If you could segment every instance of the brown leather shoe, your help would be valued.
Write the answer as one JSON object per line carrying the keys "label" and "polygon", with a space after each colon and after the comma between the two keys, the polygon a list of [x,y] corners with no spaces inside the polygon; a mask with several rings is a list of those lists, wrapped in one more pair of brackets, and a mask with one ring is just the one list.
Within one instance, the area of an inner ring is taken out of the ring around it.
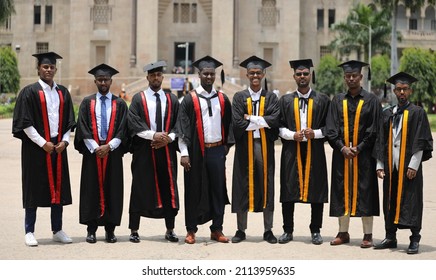
{"label": "brown leather shoe", "polygon": [[195,242],[195,232],[191,231],[188,231],[185,239],[185,243],[192,244],[196,243]]}
{"label": "brown leather shoe", "polygon": [[339,232],[336,237],[335,239],[330,242],[330,245],[339,245],[347,243],[351,242],[350,241],[350,237],[348,232]]}
{"label": "brown leather shoe", "polygon": [[228,243],[229,241],[229,239],[223,235],[224,234],[220,231],[213,231],[215,232],[211,232],[211,240],[213,240],[223,243]]}
{"label": "brown leather shoe", "polygon": [[373,245],[372,234],[364,234],[364,236],[362,242],[360,246],[362,248],[368,248],[373,247]]}

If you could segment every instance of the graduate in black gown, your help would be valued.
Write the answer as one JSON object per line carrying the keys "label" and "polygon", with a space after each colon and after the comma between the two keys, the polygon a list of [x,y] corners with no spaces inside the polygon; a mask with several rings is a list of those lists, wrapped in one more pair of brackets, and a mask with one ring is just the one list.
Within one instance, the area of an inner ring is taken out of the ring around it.
{"label": "graduate in black gown", "polygon": [[25,243],[29,246],[37,246],[38,243],[34,235],[37,207],[51,207],[51,226],[54,241],[65,243],[73,242],[62,229],[62,218],[63,206],[72,203],[67,153],[67,147],[69,143],[70,133],[76,125],[71,97],[67,88],[54,82],[54,77],[56,73],[56,59],[61,59],[61,56],[53,52],[32,55],[38,59],[37,69],[39,77],[39,81],[23,88],[19,93],[14,110],[12,131],[13,136],[22,140],[21,158],[22,166],[22,190],[23,208],[25,208]]}
{"label": "graduate in black gown", "polygon": [[232,239],[232,243],[237,243],[246,239],[245,231],[247,227],[248,212],[263,212],[264,228],[263,239],[272,244],[277,243],[277,239],[272,232],[274,208],[274,187],[275,165],[275,154],[274,150],[275,142],[278,138],[279,115],[278,98],[274,93],[262,88],[262,82],[267,67],[272,65],[268,62],[254,55],[241,62],[240,66],[247,69],[246,75],[250,83],[248,89],[235,93],[232,103],[232,123],[235,141],[235,152],[233,168],[232,201],[232,212],[237,214],[237,230],[235,235]]}
{"label": "graduate in black gown", "polygon": [[322,225],[324,203],[328,203],[328,183],[325,151],[326,119],[331,100],[327,95],[317,92],[310,87],[311,79],[315,81],[309,69],[313,66],[312,59],[290,60],[290,65],[294,70],[293,77],[297,85],[297,90],[290,94],[285,95],[279,100],[281,121],[280,136],[283,144],[281,156],[280,181],[280,201],[282,205],[283,226],[284,234],[278,239],[281,244],[287,243],[293,239],[295,203],[306,203],[311,205],[311,217],[310,222],[311,242],[316,245],[322,244],[323,240],[320,233]]}
{"label": "graduate in black gown", "polygon": [[419,252],[420,233],[422,225],[423,205],[423,176],[422,163],[432,157],[433,143],[429,122],[426,114],[423,108],[415,105],[408,100],[413,91],[411,85],[418,80],[404,71],[391,76],[387,81],[395,86],[394,91],[398,101],[397,105],[384,110],[381,127],[377,143],[378,145],[377,174],[379,178],[383,179],[383,207],[386,233],[385,239],[375,245],[375,249],[397,248],[396,229],[410,229],[411,233],[409,246],[407,250],[407,254],[415,254]]}
{"label": "graduate in black gown", "polygon": [[[185,200],[185,220],[187,232],[185,243],[194,244],[198,225],[212,220],[211,231],[211,239],[220,242],[226,243],[230,240],[222,234],[225,204],[229,204],[226,185],[225,161],[231,142],[229,137],[232,112],[231,104],[227,96],[222,91],[217,91],[213,85],[216,77],[216,68],[222,65],[219,61],[209,56],[205,56],[192,64],[199,70],[200,86],[186,95],[181,103],[178,118],[179,147],[181,154],[181,164],[184,168]],[[222,83],[225,75],[221,75]]]}
{"label": "graduate in black gown", "polygon": [[79,219],[81,224],[87,225],[87,233],[86,242],[91,243],[97,242],[96,233],[98,226],[105,226],[105,240],[109,243],[115,243],[117,239],[114,233],[115,227],[120,225],[123,207],[123,156],[127,150],[127,106],[124,100],[110,92],[110,87],[112,83],[112,76],[119,72],[107,64],[101,64],[91,69],[88,73],[94,76],[98,92],[84,98],[80,106],[78,117],[77,130],[74,143],[77,150],[83,155],[81,173]]}
{"label": "graduate in black gown", "polygon": [[326,121],[326,135],[333,150],[331,169],[330,216],[339,218],[339,231],[335,239],[330,242],[331,245],[338,245],[350,242],[349,227],[350,217],[361,217],[364,236],[360,246],[366,248],[372,247],[373,216],[379,216],[379,196],[377,175],[375,171],[376,163],[374,148],[378,130],[378,126],[382,108],[379,99],[373,94],[368,92],[361,87],[360,83],[363,77],[361,69],[369,64],[352,60],[339,65],[344,71],[344,79],[347,86],[347,92],[335,95],[330,106]]}
{"label": "graduate in black gown", "polygon": [[176,95],[164,92],[161,87],[164,77],[163,73],[166,64],[163,60],[145,65],[144,71],[147,72],[148,88],[134,95],[129,110],[128,119],[129,135],[132,139],[131,150],[133,157],[131,166],[132,176],[132,181],[129,210],[129,227],[131,231],[130,241],[136,243],[140,242],[138,231],[141,217],[164,219],[166,228],[165,239],[171,242],[178,242],[178,238],[174,231],[175,225],[175,219],[179,209],[179,199],[177,181],[177,136],[175,127],[178,113],[179,103]]}

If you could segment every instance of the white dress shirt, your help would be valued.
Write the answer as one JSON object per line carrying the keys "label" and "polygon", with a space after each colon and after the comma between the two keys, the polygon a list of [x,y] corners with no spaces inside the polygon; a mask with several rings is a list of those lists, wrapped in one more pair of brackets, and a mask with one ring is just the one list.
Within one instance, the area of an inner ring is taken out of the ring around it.
{"label": "white dress shirt", "polygon": [[254,92],[249,86],[248,91],[250,92],[251,98],[253,102],[255,101],[257,102],[256,107],[256,112],[252,112],[253,114],[254,115],[250,115],[249,120],[250,118],[250,122],[246,130],[247,131],[253,131],[254,129],[253,136],[255,139],[260,138],[260,134],[259,129],[262,128],[269,128],[269,126],[263,117],[258,115],[259,114],[260,102],[260,98],[262,90],[262,87],[258,92]]}

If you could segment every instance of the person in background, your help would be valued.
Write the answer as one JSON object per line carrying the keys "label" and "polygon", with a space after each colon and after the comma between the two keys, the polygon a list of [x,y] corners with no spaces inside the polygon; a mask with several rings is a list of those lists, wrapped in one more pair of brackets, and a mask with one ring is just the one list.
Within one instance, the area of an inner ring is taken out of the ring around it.
{"label": "person in background", "polygon": [[382,123],[377,143],[378,144],[377,175],[383,182],[383,208],[385,224],[385,238],[379,243],[374,245],[374,249],[397,248],[396,229],[410,229],[411,233],[409,246],[406,252],[411,255],[419,252],[420,233],[422,226],[423,204],[423,176],[422,163],[432,157],[433,141],[428,118],[423,108],[413,104],[408,99],[413,94],[412,84],[418,80],[406,72],[399,72],[386,80],[395,86],[394,93],[398,99],[398,104],[383,111]]}
{"label": "person in background", "polygon": [[114,233],[116,226],[120,226],[123,209],[123,156],[127,151],[127,106],[124,100],[111,92],[112,76],[119,72],[107,64],[100,64],[87,72],[94,76],[94,82],[97,88],[98,92],[84,98],[80,105],[78,117],[77,129],[74,141],[75,148],[83,155],[80,185],[80,196],[79,219],[81,224],[87,225],[87,232],[86,243],[97,243],[96,232],[99,226],[105,226],[105,241],[112,244],[118,241]]}
{"label": "person in background", "polygon": [[55,83],[54,78],[57,70],[55,61],[63,57],[53,52],[49,52],[32,55],[38,59],[37,68],[39,77],[38,81],[23,88],[19,93],[14,110],[12,130],[13,136],[22,140],[21,160],[22,164],[22,192],[23,206],[25,210],[25,244],[29,246],[37,246],[38,242],[34,235],[37,211],[37,207],[51,207],[51,227],[54,242],[71,243],[72,239],[63,231],[63,206],[72,204],[71,190],[68,164],[67,149],[70,139],[70,134],[76,125],[71,97],[69,91],[63,86]]}
{"label": "person in background", "polygon": [[339,225],[339,231],[335,239],[331,241],[329,245],[340,245],[350,242],[349,227],[350,217],[361,217],[364,235],[360,247],[369,248],[373,246],[372,232],[373,228],[373,216],[379,216],[379,198],[378,183],[376,171],[375,145],[382,108],[379,100],[375,95],[364,90],[360,84],[363,77],[361,73],[362,67],[369,64],[353,60],[338,65],[344,70],[344,79],[347,86],[347,92],[335,95],[330,106],[326,121],[326,135],[333,150],[332,161],[330,203],[330,216],[338,217]]}
{"label": "person in background", "polygon": [[280,136],[283,144],[281,158],[280,180],[281,192],[280,200],[282,204],[283,227],[284,233],[279,239],[279,243],[283,244],[287,243],[293,239],[295,203],[311,203],[311,218],[310,222],[311,242],[316,245],[321,245],[323,241],[320,231],[322,227],[324,203],[328,203],[328,183],[326,159],[324,144],[326,140],[325,135],[326,118],[331,101],[327,95],[315,91],[309,86],[312,76],[310,69],[313,65],[312,59],[290,60],[290,65],[294,72],[293,77],[297,85],[297,90],[291,94],[285,95],[279,100],[281,121]]}
{"label": "person in background", "polygon": [[[180,162],[184,169],[185,199],[185,219],[187,234],[184,243],[193,244],[197,241],[195,235],[198,229],[198,225],[213,220],[210,228],[212,240],[224,243],[230,242],[228,238],[222,233],[223,227],[225,205],[229,203],[226,185],[225,160],[232,142],[230,125],[232,117],[231,103],[225,94],[215,89],[214,85],[216,74],[216,68],[223,64],[210,56],[205,56],[192,64],[199,70],[198,74],[201,82],[197,88],[185,97],[181,103],[178,118],[179,147],[181,155]],[[223,82],[223,72],[221,78]]]}
{"label": "person in background", "polygon": [[132,102],[129,108],[128,119],[129,135],[132,139],[131,143],[132,161],[131,167],[132,175],[132,181],[129,210],[129,217],[130,241],[134,243],[141,242],[138,231],[141,217],[164,219],[166,230],[164,238],[170,242],[178,242],[178,238],[174,231],[175,225],[175,219],[179,209],[179,199],[177,181],[177,135],[175,127],[179,106],[178,98],[170,92],[166,92],[161,88],[164,77],[163,73],[166,66],[165,61],[158,61],[144,66],[144,72],[147,72],[148,88],[134,95]]}
{"label": "person in background", "polygon": [[232,104],[232,120],[235,143],[235,152],[233,168],[232,201],[232,212],[237,214],[237,231],[232,239],[232,243],[238,243],[246,239],[245,231],[247,228],[248,212],[263,212],[264,228],[263,239],[269,243],[274,244],[278,242],[272,231],[274,208],[274,182],[275,162],[274,143],[278,138],[279,114],[278,100],[275,94],[262,88],[262,81],[265,75],[265,69],[269,67],[270,63],[256,56],[252,56],[241,62],[240,66],[246,68],[246,74],[250,84],[249,88],[235,93]]}

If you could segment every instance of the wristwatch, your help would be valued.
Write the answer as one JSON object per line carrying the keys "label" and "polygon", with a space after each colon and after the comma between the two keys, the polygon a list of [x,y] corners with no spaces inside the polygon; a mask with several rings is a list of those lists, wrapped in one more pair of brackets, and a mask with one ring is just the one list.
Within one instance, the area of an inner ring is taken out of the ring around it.
{"label": "wristwatch", "polygon": [[248,121],[250,121],[250,115],[247,115],[245,119]]}

